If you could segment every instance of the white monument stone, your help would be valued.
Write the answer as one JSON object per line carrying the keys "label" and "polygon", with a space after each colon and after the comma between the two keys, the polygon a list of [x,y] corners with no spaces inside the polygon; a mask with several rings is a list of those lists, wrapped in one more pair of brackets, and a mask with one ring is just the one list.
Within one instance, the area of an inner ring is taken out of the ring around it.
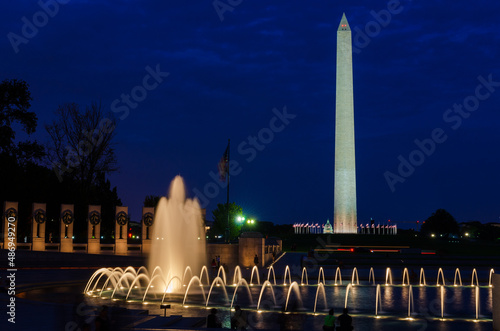
{"label": "white monument stone", "polygon": [[355,149],[354,120],[353,93],[352,54],[352,50],[351,31],[347,19],[344,13],[337,31],[337,51],[336,74],[336,117],[335,140],[334,211],[334,233],[357,233],[356,190]]}

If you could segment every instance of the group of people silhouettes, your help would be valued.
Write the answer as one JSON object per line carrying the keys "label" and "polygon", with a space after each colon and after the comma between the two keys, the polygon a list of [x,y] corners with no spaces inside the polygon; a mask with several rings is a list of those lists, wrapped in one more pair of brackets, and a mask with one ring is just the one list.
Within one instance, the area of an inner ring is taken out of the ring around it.
{"label": "group of people silhouettes", "polygon": [[[343,313],[336,318],[334,314],[334,310],[333,308],[329,310],[329,314],[325,317],[324,321],[323,330],[326,331],[349,331],[353,330],[352,321],[352,317],[348,313],[348,309],[346,308],[343,309]],[[338,325],[335,329],[336,321]]]}

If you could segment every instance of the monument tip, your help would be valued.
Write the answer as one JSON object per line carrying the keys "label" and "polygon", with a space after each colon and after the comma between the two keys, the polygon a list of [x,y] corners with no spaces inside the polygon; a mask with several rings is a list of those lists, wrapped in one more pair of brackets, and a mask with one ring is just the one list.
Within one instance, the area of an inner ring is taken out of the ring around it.
{"label": "monument tip", "polygon": [[345,12],[344,12],[341,19],[338,29],[338,31],[350,31],[349,23],[348,22],[346,17]]}

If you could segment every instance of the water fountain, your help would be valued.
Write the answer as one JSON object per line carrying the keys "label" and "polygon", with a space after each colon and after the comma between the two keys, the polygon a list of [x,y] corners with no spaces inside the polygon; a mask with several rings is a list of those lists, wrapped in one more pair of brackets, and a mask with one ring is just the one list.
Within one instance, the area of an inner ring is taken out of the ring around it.
{"label": "water fountain", "polygon": [[488,286],[491,287],[492,287],[492,276],[494,273],[494,269],[492,269],[494,268],[490,269],[489,278]]}
{"label": "water fountain", "polygon": [[[335,285],[342,285],[342,279],[340,267],[337,267],[335,274],[334,286]],[[339,283],[337,283],[337,279],[339,279]]]}
{"label": "water fountain", "polygon": [[[454,286],[458,286],[459,283],[459,286],[462,286],[462,282],[459,268],[456,268],[455,272],[454,281]],[[457,275],[458,277],[459,282],[457,284]]]}
{"label": "water fountain", "polygon": [[391,285],[393,285],[392,278],[392,272],[390,268],[388,266],[386,269],[386,273],[385,284],[386,286]]}
{"label": "water fountain", "polygon": [[[472,272],[472,276],[471,285],[473,288],[474,284],[479,285],[477,274],[477,272],[475,268],[474,268]],[[475,284],[474,282],[475,279]]]}
{"label": "water fountain", "polygon": [[382,310],[382,305],[381,307],[382,302],[381,297],[380,284],[377,284],[376,288],[376,292],[375,311],[375,315],[378,316],[378,312]]}
{"label": "water fountain", "polygon": [[426,286],[426,282],[424,268],[421,268],[420,270],[419,285],[422,286]]}
{"label": "water fountain", "polygon": [[316,313],[317,304],[318,296],[321,293],[323,297],[323,304],[325,311],[327,308],[327,304],[326,295],[324,287],[324,284],[320,282],[318,285],[316,293],[314,306],[313,313]]}
{"label": "water fountain", "polygon": [[349,290],[350,290],[352,286],[353,285],[349,283],[346,288],[345,303],[344,309],[345,308],[347,308],[348,297],[349,295]]}
{"label": "water fountain", "polygon": [[168,273],[165,282],[170,284],[170,288],[165,289],[168,292],[180,292],[183,287],[169,281],[175,277],[183,277],[183,284],[186,268],[189,266],[191,270],[200,270],[206,261],[206,255],[205,232],[200,207],[197,200],[186,199],[184,183],[180,176],[176,176],[172,182],[170,187],[169,198],[162,197],[157,206],[155,213],[154,223],[152,227],[152,237],[151,251],[148,262],[148,270],[152,270],[158,266],[164,271]]}
{"label": "water fountain", "polygon": [[284,280],[283,285],[287,285],[286,281],[286,277],[288,273],[289,284],[291,284],[292,283],[291,278],[291,274],[289,266],[287,265],[285,269],[284,278]]}
{"label": "water fountain", "polygon": [[[359,285],[359,278],[358,274],[357,269],[358,268],[354,267],[352,273],[351,281],[351,285],[353,286],[356,285],[354,284]],[[356,276],[356,283],[354,282],[355,278]]]}
{"label": "water fountain", "polygon": [[[320,284],[321,283],[325,284],[325,279],[323,267],[320,267],[318,274],[318,282],[316,283]],[[322,277],[322,283],[321,281],[321,275]]]}
{"label": "water fountain", "polygon": [[[405,267],[403,271],[402,284],[403,286],[411,284],[410,283],[409,275],[408,273],[408,269]],[[405,275],[406,277],[407,283],[405,283]]]}
{"label": "water fountain", "polygon": [[[303,267],[301,277],[301,285],[309,285],[308,281],[308,277],[306,267]],[[304,281],[304,275],[305,277],[305,284]],[[318,281],[319,283],[319,278]],[[324,276],[323,277],[324,279]]]}
{"label": "water fountain", "polygon": [[442,284],[443,285],[445,285],[445,280],[442,268],[439,268],[438,271],[437,280],[437,284],[435,285],[439,286],[440,285],[439,281],[440,277],[441,274]]}
{"label": "water fountain", "polygon": [[250,280],[250,284],[251,286],[255,285],[253,283],[253,279],[254,273],[256,274],[257,284],[260,285],[260,278],[257,266],[255,266],[252,268]]}
{"label": "water fountain", "polygon": [[370,283],[373,279],[373,285],[376,285],[374,272],[373,267],[370,267],[369,276],[368,282]]}
{"label": "water fountain", "polygon": [[414,310],[414,305],[413,292],[412,285],[409,285],[408,302],[408,317],[410,320],[411,316],[412,310]]}
{"label": "water fountain", "polygon": [[276,278],[274,270],[274,267],[271,265],[269,268],[267,280],[268,281],[270,282],[270,279],[271,271],[273,275],[274,285],[276,285]]}

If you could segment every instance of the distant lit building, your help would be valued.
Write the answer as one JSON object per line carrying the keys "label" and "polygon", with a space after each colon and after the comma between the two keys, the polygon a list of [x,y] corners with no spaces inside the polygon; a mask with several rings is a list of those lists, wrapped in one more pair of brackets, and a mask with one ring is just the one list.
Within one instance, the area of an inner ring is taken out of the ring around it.
{"label": "distant lit building", "polygon": [[326,234],[333,234],[333,228],[331,224],[330,224],[328,219],[325,225],[324,224],[323,233]]}

